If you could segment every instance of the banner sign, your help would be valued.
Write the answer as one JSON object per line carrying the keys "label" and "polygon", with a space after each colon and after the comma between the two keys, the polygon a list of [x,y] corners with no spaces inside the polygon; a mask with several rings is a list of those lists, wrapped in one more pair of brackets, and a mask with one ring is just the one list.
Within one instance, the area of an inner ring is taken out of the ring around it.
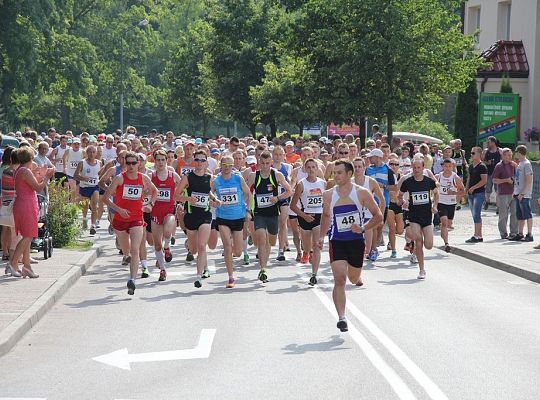
{"label": "banner sign", "polygon": [[501,143],[516,144],[519,116],[519,95],[511,93],[480,93],[478,124],[479,133],[478,140],[483,142],[490,136],[496,137]]}
{"label": "banner sign", "polygon": [[337,135],[344,136],[348,134],[351,134],[355,136],[359,136],[360,132],[360,128],[357,124],[351,125],[347,125],[345,124],[338,126],[333,123],[332,123],[328,125],[327,130],[327,134],[329,137],[333,135]]}
{"label": "banner sign", "polygon": [[303,132],[304,134],[308,134],[312,136],[320,136],[321,134],[321,126],[320,124],[316,124],[311,126],[305,127],[303,127]]}

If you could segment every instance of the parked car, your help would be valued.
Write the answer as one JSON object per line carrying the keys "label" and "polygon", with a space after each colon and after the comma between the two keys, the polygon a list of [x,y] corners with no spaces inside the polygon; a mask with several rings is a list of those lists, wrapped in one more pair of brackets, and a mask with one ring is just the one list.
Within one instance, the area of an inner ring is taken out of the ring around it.
{"label": "parked car", "polygon": [[0,145],[0,148],[4,149],[5,148],[8,146],[13,146],[11,147],[18,148],[19,146],[19,142],[15,137],[4,135],[2,135],[2,141]]}
{"label": "parked car", "polygon": [[398,137],[403,141],[409,141],[417,145],[424,143],[429,144],[441,144],[444,142],[439,139],[434,137],[413,132],[393,132],[393,137]]}

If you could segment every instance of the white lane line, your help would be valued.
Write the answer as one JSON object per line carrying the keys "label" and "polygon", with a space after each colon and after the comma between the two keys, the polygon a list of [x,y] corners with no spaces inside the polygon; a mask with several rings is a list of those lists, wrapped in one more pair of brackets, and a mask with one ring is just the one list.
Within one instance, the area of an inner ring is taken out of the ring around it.
{"label": "white lane line", "polygon": [[[416,399],[413,393],[397,373],[387,364],[376,350],[349,320],[348,322],[349,334],[370,361],[377,369],[390,385],[398,397],[403,400]],[[331,314],[335,317],[335,311],[333,303],[330,300],[319,288],[314,287],[314,292],[322,303]]]}
{"label": "white lane line", "polygon": [[[436,384],[409,358],[380,328],[355,306],[352,302],[348,301],[346,307],[346,309],[352,313],[368,331],[370,331],[379,341],[392,355],[409,373],[424,389],[431,399],[436,400],[448,400],[448,398]],[[325,276],[322,280],[328,280]]]}
{"label": "white lane line", "polygon": [[364,327],[370,331],[393,356],[409,373],[424,389],[431,399],[436,400],[448,400],[448,398],[436,384],[410,359],[394,342],[363,313],[352,303],[348,302],[346,307],[361,323]]}

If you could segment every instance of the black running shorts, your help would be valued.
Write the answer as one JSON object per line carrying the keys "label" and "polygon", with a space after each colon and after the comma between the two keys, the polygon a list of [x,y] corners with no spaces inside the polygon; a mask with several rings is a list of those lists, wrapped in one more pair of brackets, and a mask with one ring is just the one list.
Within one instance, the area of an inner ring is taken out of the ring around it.
{"label": "black running shorts", "polygon": [[330,262],[339,261],[347,261],[350,266],[357,268],[362,268],[363,264],[365,248],[365,242],[362,238],[357,240],[342,241],[336,240],[330,240],[329,247]]}

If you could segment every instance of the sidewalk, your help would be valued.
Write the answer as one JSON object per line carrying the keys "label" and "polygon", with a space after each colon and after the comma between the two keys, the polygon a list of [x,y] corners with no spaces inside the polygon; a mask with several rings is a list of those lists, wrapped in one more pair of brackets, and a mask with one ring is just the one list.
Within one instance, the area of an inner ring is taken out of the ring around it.
{"label": "sidewalk", "polygon": [[[464,243],[473,235],[474,227],[469,207],[465,206],[460,211],[456,211],[454,222],[454,230],[449,232],[449,243],[452,248],[452,253],[489,266],[506,271],[510,273],[535,282],[540,283],[540,251],[532,248],[540,243],[540,216],[534,214],[533,232],[534,242],[516,242],[500,239],[498,228],[498,218],[495,207],[491,206],[487,211],[482,210],[483,230],[484,242],[475,244]],[[440,236],[440,231],[435,230],[435,246],[442,248],[444,244]]]}
{"label": "sidewalk", "polygon": [[[92,265],[100,253],[103,245],[95,245],[98,240],[97,235],[93,247],[88,251],[55,249],[50,259],[44,261],[42,252],[30,254],[40,262],[34,266],[34,270],[40,277],[36,279],[23,278],[15,278],[8,275],[3,275],[6,262],[2,262],[0,274],[0,301],[2,305],[0,312],[0,356],[6,354],[45,314],[66,291],[85,273],[87,268]],[[87,236],[82,239],[91,240]]]}

